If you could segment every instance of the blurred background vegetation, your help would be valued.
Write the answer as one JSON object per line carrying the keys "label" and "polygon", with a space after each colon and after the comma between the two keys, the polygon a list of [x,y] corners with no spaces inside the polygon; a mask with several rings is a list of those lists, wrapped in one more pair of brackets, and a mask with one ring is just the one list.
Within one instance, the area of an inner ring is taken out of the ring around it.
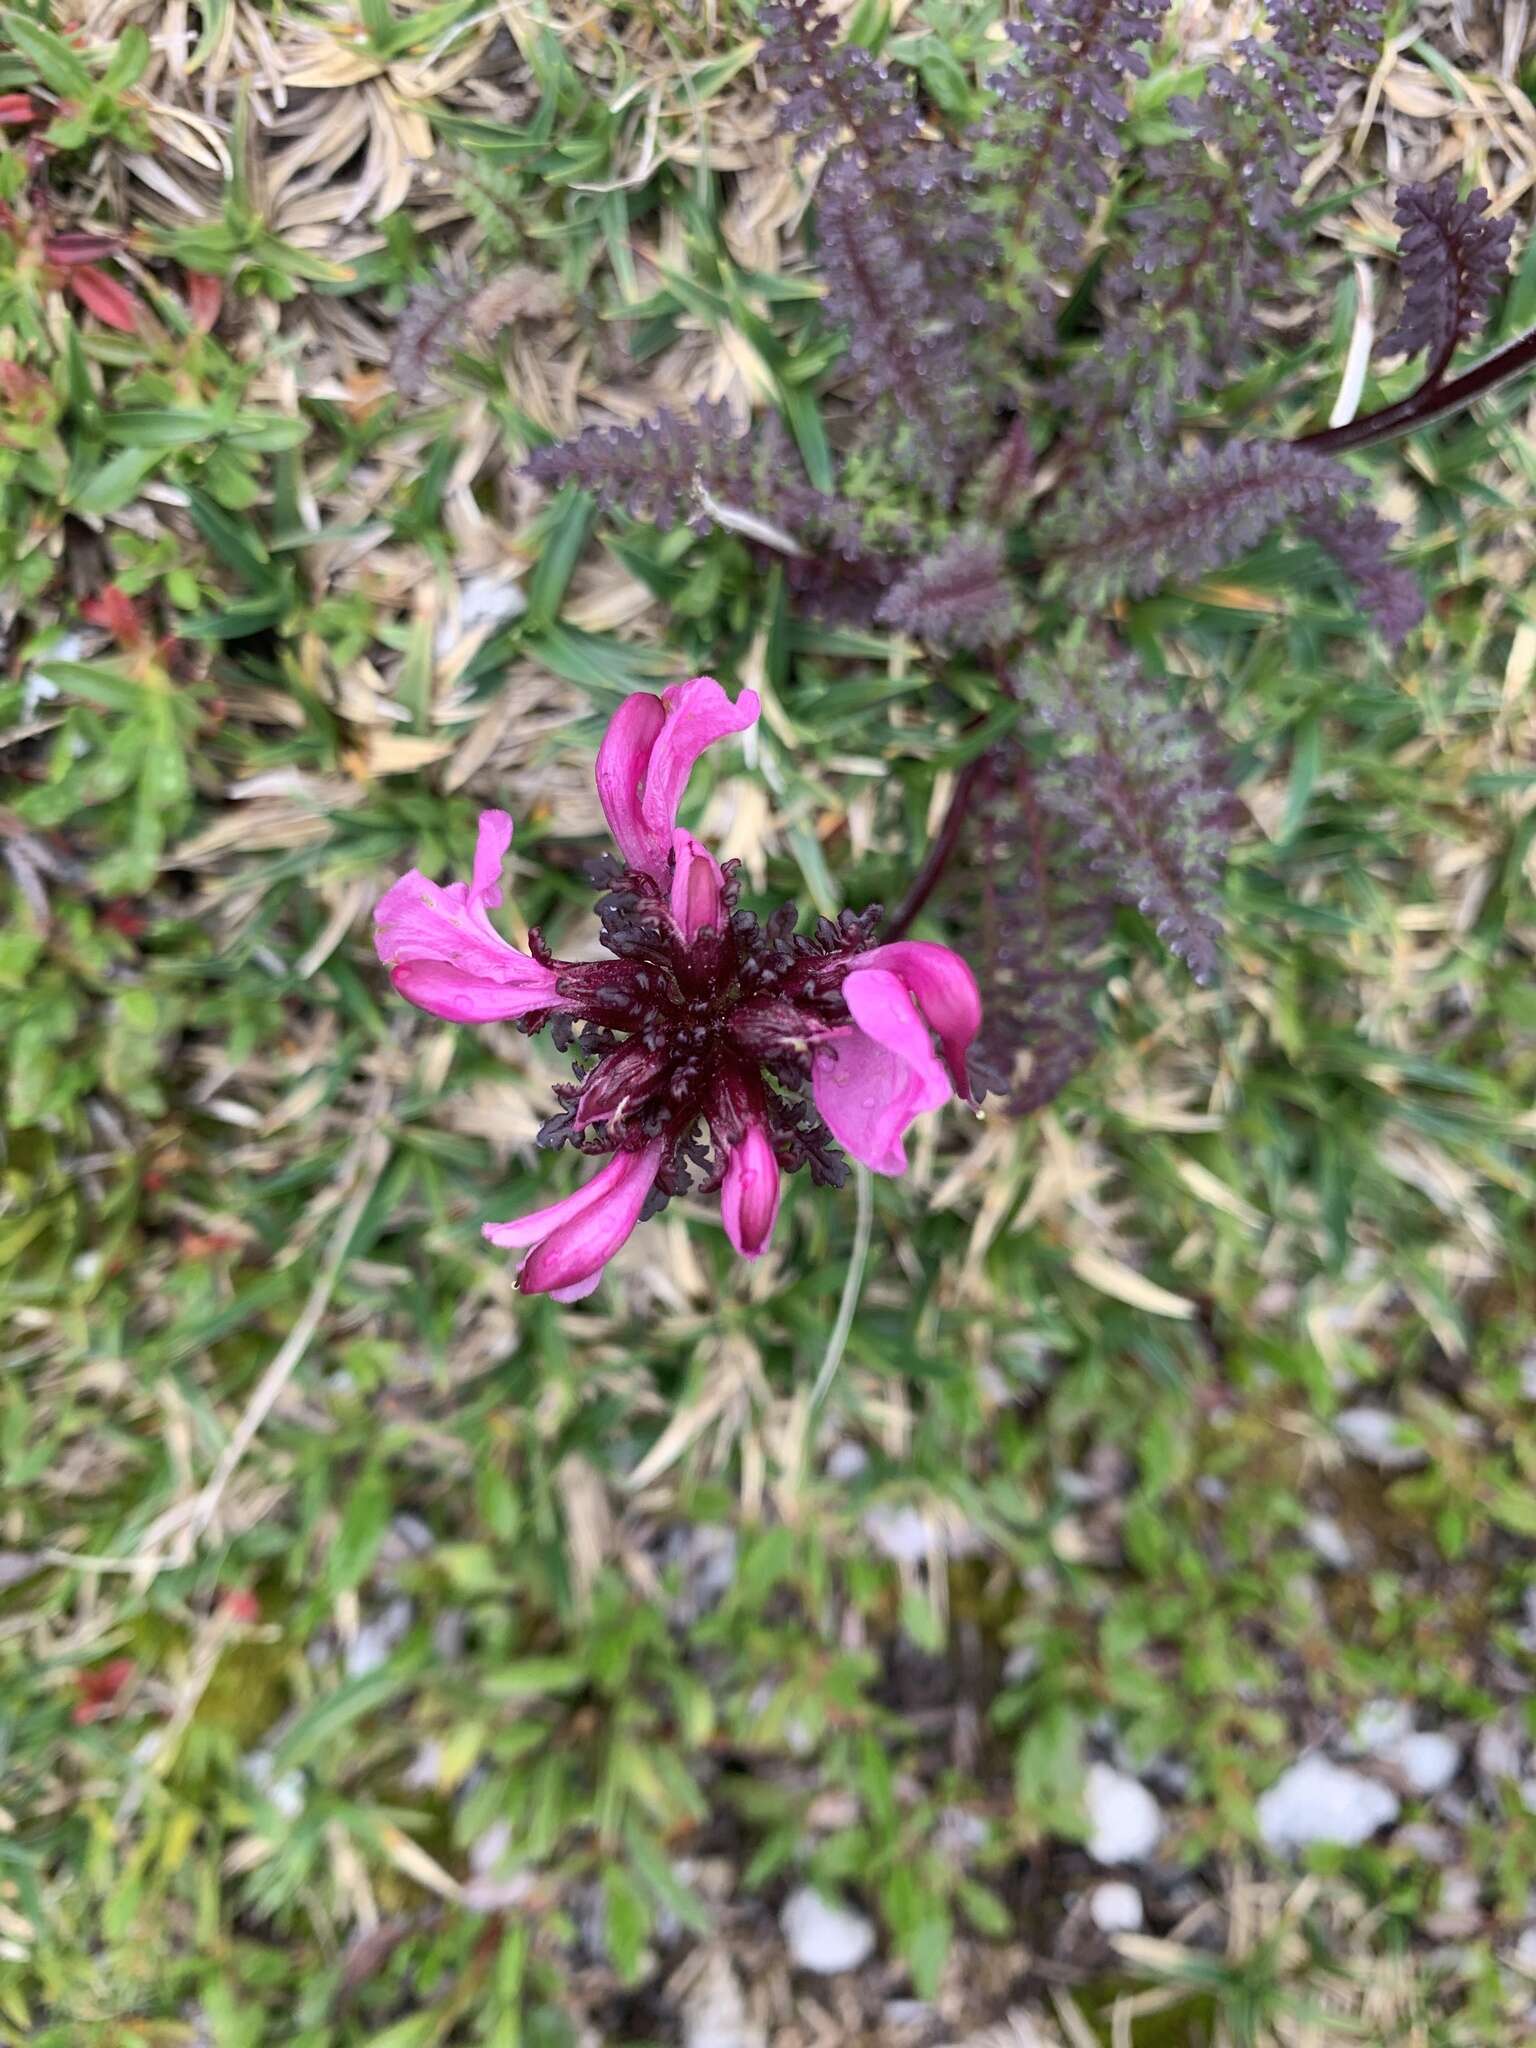
{"label": "blurred background vegetation", "polygon": [[[770,700],[755,759],[707,789],[709,832],[768,900],[892,901],[944,802],[952,743],[909,642],[796,622],[731,535],[592,537],[589,506],[517,475],[531,441],[705,397],[778,405],[814,436],[822,376],[802,227],[808,196],[754,79],[752,20],[734,6],[92,0],[0,16],[0,591],[0,1058],[7,1128],[0,1160],[0,2038],[62,2048],[424,2048],[463,2043],[1199,2048],[1368,2042],[1514,2048],[1536,2004],[1536,1502],[1533,440],[1527,387],[1371,459],[1432,606],[1392,660],[1287,547],[1136,609],[1225,704],[1249,817],[1228,889],[1232,959],[1220,988],[1200,992],[1132,920],[1116,931],[1102,1055],[1048,1112],[930,1127],[859,1245],[853,1204],[793,1183],[771,1259],[740,1266],[711,1216],[673,1204],[579,1310],[519,1299],[477,1226],[547,1196],[553,1166],[532,1153],[554,1060],[511,1030],[441,1027],[394,1000],[372,961],[368,909],[404,866],[463,870],[482,803],[516,815],[514,917],[582,943],[595,735],[620,694],[707,669]],[[1326,409],[1391,228],[1395,186],[1452,169],[1525,219],[1536,174],[1536,45],[1524,0],[1392,9],[1385,53],[1321,154],[1306,320],[1278,337],[1295,385]],[[987,59],[998,7],[858,4],[847,27],[951,98]],[[442,360],[420,351],[434,280],[473,266],[508,280],[496,323]],[[1146,92],[1244,28],[1247,11],[1185,0]],[[1332,1762],[1333,1840],[1306,1842],[1287,1819],[1303,1759]],[[1536,316],[1536,242],[1521,234],[1496,336]],[[808,1401],[847,1287],[858,1311],[827,1405]],[[1352,1841],[1337,1815],[1363,1796],[1377,1824]]]}

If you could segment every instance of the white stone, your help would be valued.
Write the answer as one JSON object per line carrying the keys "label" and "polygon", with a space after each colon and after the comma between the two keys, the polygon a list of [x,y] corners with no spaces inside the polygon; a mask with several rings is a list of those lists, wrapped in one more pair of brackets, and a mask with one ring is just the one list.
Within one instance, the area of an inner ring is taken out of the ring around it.
{"label": "white stone", "polygon": [[874,1546],[891,1560],[902,1564],[913,1565],[924,1562],[933,1550],[943,1548],[938,1532],[920,1510],[912,1506],[878,1504],[869,1509],[863,1518],[863,1527]]}
{"label": "white stone", "polygon": [[869,1461],[868,1454],[863,1446],[852,1440],[842,1440],[834,1445],[827,1456],[826,1465],[827,1476],[836,1481],[846,1481],[856,1478],[867,1468]]}
{"label": "white stone", "polygon": [[1369,1703],[1358,1713],[1351,1728],[1351,1740],[1355,1747],[1373,1755],[1381,1755],[1408,1737],[1412,1728],[1412,1716],[1409,1708],[1404,1704],[1388,1700],[1377,1700]]}
{"label": "white stone", "polygon": [[1522,1765],[1522,1745],[1515,1731],[1503,1720],[1485,1723],[1477,1736],[1474,1753],[1478,1769],[1485,1777],[1495,1781],[1520,1777]]}
{"label": "white stone", "polygon": [[1402,1418],[1389,1411],[1362,1405],[1342,1412],[1334,1419],[1337,1432],[1354,1454],[1384,1470],[1404,1469],[1426,1462],[1427,1454],[1420,1445],[1405,1440]]}
{"label": "white stone", "polygon": [[827,1899],[811,1887],[801,1887],[788,1898],[780,1913],[780,1925],[794,1965],[820,1975],[833,1975],[857,1969],[873,1954],[876,1938],[874,1926],[864,1915]]}
{"label": "white stone", "polygon": [[275,1769],[275,1758],[270,1750],[259,1749],[248,1752],[244,1759],[245,1770],[253,1783],[265,1796],[282,1818],[293,1821],[305,1807],[305,1782],[302,1772],[294,1770],[279,1774]]}
{"label": "white stone", "polygon": [[1421,1861],[1436,1865],[1449,1864],[1456,1852],[1455,1839],[1446,1828],[1426,1822],[1411,1822],[1398,1829],[1392,1838],[1394,1846]]}
{"label": "white stone", "polygon": [[1302,1848],[1315,1842],[1357,1847],[1399,1814],[1400,1802],[1389,1788],[1357,1771],[1339,1766],[1314,1753],[1293,1764],[1257,1802],[1256,1815],[1260,1835],[1270,1849],[1280,1851]]}
{"label": "white stone", "polygon": [[1303,1527],[1303,1533],[1321,1561],[1336,1570],[1348,1569],[1356,1563],[1354,1551],[1343,1529],[1334,1518],[1322,1515],[1315,1515],[1308,1518]]}
{"label": "white stone", "polygon": [[1448,1786],[1457,1774],[1461,1763],[1461,1752],[1458,1744],[1443,1732],[1412,1732],[1388,1747],[1384,1753],[1402,1774],[1412,1791],[1423,1796],[1433,1795]]}
{"label": "white stone", "polygon": [[1107,1881],[1097,1885],[1090,1895],[1088,1903],[1089,1916],[1100,1931],[1107,1934],[1138,1931],[1142,1926],[1144,1918],[1143,1902],[1139,1893],[1133,1885],[1122,1881]]}
{"label": "white stone", "polygon": [[[461,585],[459,595],[459,630],[464,636],[484,627],[494,629],[522,614],[527,608],[526,595],[519,584],[494,575],[481,574],[470,577]],[[439,625],[435,636],[434,651],[440,659],[453,650],[456,640],[451,621],[445,618]]]}
{"label": "white stone", "polygon": [[715,1949],[682,2001],[682,2032],[684,2048],[764,2048],[765,2034],[763,2027],[750,2018],[740,1981],[727,1955]]}
{"label": "white stone", "polygon": [[1536,1925],[1523,1929],[1515,1945],[1513,1953],[1515,1961],[1536,1973]]}
{"label": "white stone", "polygon": [[1096,1861],[1108,1865],[1138,1861],[1152,1853],[1162,1833],[1162,1816],[1157,1801],[1141,1781],[1098,1762],[1088,1769],[1085,1787],[1085,1800],[1091,1824],[1087,1852]]}
{"label": "white stone", "polygon": [[363,1623],[345,1650],[344,1667],[348,1678],[359,1678],[381,1668],[412,1627],[415,1609],[408,1599],[398,1598],[387,1603],[380,1613]]}

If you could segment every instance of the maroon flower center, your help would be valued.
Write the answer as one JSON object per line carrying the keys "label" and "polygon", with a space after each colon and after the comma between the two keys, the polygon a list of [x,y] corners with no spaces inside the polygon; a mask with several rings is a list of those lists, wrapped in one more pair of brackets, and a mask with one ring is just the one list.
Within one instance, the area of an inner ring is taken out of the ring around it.
{"label": "maroon flower center", "polygon": [[815,1050],[850,1023],[841,985],[857,956],[872,944],[881,909],[820,920],[811,935],[797,934],[795,907],[785,905],[764,922],[739,907],[740,865],[726,865],[718,921],[687,936],[653,877],[605,863],[596,911],[610,961],[574,964],[555,961],[536,932],[530,942],[534,955],[557,972],[562,1009],[525,1018],[523,1028],[533,1032],[549,1021],[556,1046],[572,1053],[576,1079],[554,1090],[562,1109],[539,1131],[539,1144],[601,1155],[667,1141],[649,1214],[675,1194],[719,1187],[730,1152],[754,1122],[762,1124],[783,1171],[805,1167],[819,1184],[842,1185],[847,1166],[807,1095]]}

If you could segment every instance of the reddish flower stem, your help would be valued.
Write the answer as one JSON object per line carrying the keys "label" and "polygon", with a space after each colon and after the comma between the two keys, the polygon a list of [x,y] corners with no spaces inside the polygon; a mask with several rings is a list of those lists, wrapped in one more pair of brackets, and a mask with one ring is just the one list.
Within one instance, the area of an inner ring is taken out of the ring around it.
{"label": "reddish flower stem", "polygon": [[1320,430],[1297,438],[1294,444],[1328,456],[1391,439],[1459,411],[1514,376],[1536,364],[1536,325],[1467,371],[1446,383],[1432,376],[1404,399],[1339,427]]}

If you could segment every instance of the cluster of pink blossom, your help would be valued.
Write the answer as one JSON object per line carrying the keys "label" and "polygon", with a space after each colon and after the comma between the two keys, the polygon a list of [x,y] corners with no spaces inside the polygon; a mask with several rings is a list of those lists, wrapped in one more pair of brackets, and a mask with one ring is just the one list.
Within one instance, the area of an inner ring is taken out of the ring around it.
{"label": "cluster of pink blossom", "polygon": [[429,1013],[468,1024],[513,1019],[532,1032],[549,1025],[558,1045],[576,1054],[576,1080],[555,1090],[562,1106],[540,1137],[608,1160],[577,1192],[526,1216],[484,1229],[490,1242],[524,1251],[518,1286],[568,1301],[587,1294],[640,1220],[677,1193],[718,1191],[725,1230],[739,1254],[756,1259],[769,1244],[779,1207],[782,1173],[805,1166],[818,1181],[840,1184],[845,1172],[835,1144],[879,1174],[905,1171],[904,1133],[916,1117],[969,1090],[965,1056],[980,1027],[980,1000],[971,970],[947,947],[916,940],[874,944],[879,910],[822,921],[806,936],[791,905],[762,922],[739,906],[740,876],[675,822],[693,764],[711,743],[752,726],[760,708],[751,690],[732,702],[714,679],[705,677],[627,699],[611,722],[596,763],[598,794],[621,856],[596,907],[608,960],[569,963],[553,958],[536,930],[525,953],[501,937],[490,920],[514,827],[505,812],[482,813],[471,881],[437,885],[413,870],[392,886],[375,910],[378,952],[400,994]]}

